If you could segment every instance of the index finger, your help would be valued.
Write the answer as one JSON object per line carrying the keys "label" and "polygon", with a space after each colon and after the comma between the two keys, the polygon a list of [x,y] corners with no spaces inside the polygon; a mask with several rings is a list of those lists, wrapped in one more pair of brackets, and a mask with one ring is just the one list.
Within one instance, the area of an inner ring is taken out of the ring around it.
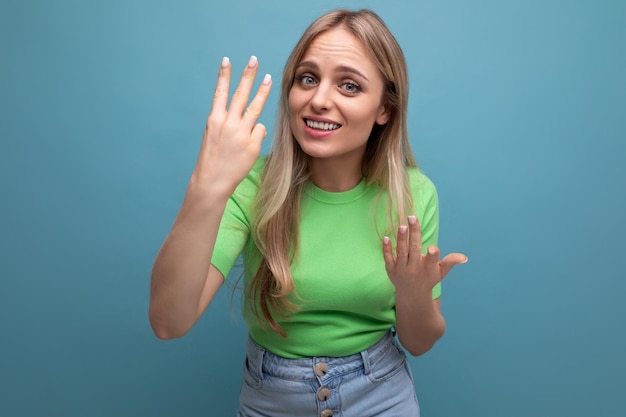
{"label": "index finger", "polygon": [[248,107],[247,107],[242,120],[244,124],[250,127],[254,126],[260,115],[266,102],[270,92],[272,83],[271,74],[266,74],[263,79],[255,96]]}
{"label": "index finger", "polygon": [[212,111],[215,112],[225,113],[227,107],[230,84],[231,72],[232,68],[228,57],[224,57],[222,60],[213,99],[212,106]]}

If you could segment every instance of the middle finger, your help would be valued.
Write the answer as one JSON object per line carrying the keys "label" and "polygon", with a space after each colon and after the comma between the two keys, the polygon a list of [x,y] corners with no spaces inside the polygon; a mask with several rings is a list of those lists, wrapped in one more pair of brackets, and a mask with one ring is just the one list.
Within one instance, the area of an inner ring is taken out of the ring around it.
{"label": "middle finger", "polygon": [[242,77],[236,90],[233,94],[229,110],[229,117],[241,118],[249,98],[258,67],[258,62],[256,56],[251,56],[246,67],[243,72]]}
{"label": "middle finger", "polygon": [[417,217],[413,215],[408,217],[409,229],[409,249],[410,255],[416,259],[419,259],[422,252],[422,245],[421,228]]}
{"label": "middle finger", "polygon": [[396,249],[396,256],[397,262],[403,264],[401,265],[406,265],[408,258],[409,254],[407,246],[407,237],[408,229],[406,225],[400,225],[398,229]]}

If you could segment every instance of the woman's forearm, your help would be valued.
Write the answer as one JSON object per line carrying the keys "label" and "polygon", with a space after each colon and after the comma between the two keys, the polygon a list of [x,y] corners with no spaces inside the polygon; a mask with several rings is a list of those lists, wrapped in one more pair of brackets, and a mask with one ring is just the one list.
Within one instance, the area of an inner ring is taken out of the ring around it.
{"label": "woman's forearm", "polygon": [[414,356],[418,356],[425,353],[430,350],[439,339],[443,336],[446,327],[445,320],[440,311],[439,304],[439,300],[432,300],[432,296],[430,293],[424,294],[419,294],[415,291],[406,289],[396,294],[396,330],[400,341],[405,348]]}
{"label": "woman's forearm", "polygon": [[157,337],[169,338],[182,336],[193,326],[212,297],[203,296],[204,287],[216,292],[224,277],[211,274],[211,260],[219,227],[228,199],[253,166],[259,155],[262,141],[267,132],[264,126],[257,121],[271,89],[271,77],[266,75],[252,101],[248,104],[258,67],[257,59],[253,55],[244,70],[239,84],[230,102],[228,97],[232,67],[228,58],[222,59],[211,111],[208,117],[197,163],[191,178],[183,204],[171,230],[156,258],[152,273],[149,317]]}
{"label": "woman's forearm", "polygon": [[400,340],[404,347],[414,356],[420,355],[428,351],[441,338],[445,331],[445,320],[441,314],[439,300],[432,300],[432,289],[439,284],[451,269],[457,264],[467,262],[467,257],[459,253],[450,254],[441,259],[439,249],[435,246],[428,246],[422,255],[422,240],[419,222],[415,216],[408,216],[408,227],[402,224],[398,230],[396,251],[395,256],[390,237],[383,237],[383,255],[387,273],[396,290],[396,328]]}
{"label": "woman's forearm", "polygon": [[150,322],[157,337],[168,339],[184,335],[197,322],[201,294],[207,279],[218,230],[230,192],[205,186],[209,182],[192,177],[183,204],[169,233],[157,255],[153,265],[150,292]]}
{"label": "woman's forearm", "polygon": [[220,223],[228,197],[217,193],[213,195],[204,188],[204,195],[198,195],[192,180],[183,204],[176,219],[155,260],[152,272],[149,315],[151,324],[156,335],[161,338],[171,338],[183,336],[197,322],[200,297],[205,284]]}

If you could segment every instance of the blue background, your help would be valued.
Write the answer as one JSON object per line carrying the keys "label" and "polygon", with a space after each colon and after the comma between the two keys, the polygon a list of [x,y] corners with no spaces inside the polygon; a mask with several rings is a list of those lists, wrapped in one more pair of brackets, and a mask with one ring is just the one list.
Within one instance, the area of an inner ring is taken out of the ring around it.
{"label": "blue background", "polygon": [[[196,327],[185,338],[164,342],[153,337],[147,319],[149,279],[152,262],[177,212],[195,162],[220,60],[228,55],[238,73],[252,53],[259,57],[261,69],[279,80],[283,64],[302,31],[317,16],[337,6],[374,8],[387,22],[406,52],[411,76],[410,133],[420,165],[438,186],[441,203],[441,250],[465,251],[471,262],[455,270],[444,283],[443,309],[448,322],[447,334],[428,355],[411,359],[424,417],[626,416],[626,302],[625,246],[626,32],[626,2],[615,0],[475,0],[262,2],[244,1],[4,1],[0,2],[0,416],[220,416],[235,415],[246,331],[235,301],[231,308],[230,291],[225,287]],[[279,90],[275,87],[261,120],[271,129]]]}

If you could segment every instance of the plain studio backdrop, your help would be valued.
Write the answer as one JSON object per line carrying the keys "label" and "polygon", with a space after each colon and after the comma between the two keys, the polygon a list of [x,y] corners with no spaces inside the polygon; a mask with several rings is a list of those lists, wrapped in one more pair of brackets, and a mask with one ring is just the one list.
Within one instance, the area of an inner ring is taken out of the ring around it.
{"label": "plain studio backdrop", "polygon": [[183,339],[161,342],[152,334],[147,317],[150,268],[179,208],[196,159],[221,57],[230,56],[237,79],[250,54],[258,55],[261,73],[272,73],[276,82],[262,119],[272,134],[282,66],[303,30],[314,18],[335,7],[371,7],[385,19],[406,53],[410,72],[410,138],[420,166],[438,187],[441,206],[441,251],[464,251],[471,260],[453,271],[444,283],[442,305],[449,326],[446,334],[430,353],[411,360],[424,417],[625,416],[626,412],[626,278],[624,271],[626,96],[626,2],[619,0],[275,1],[159,1],[137,0],[85,1],[0,1],[0,416],[233,416],[237,406],[246,331],[239,309],[239,296],[224,288],[196,327]]}

